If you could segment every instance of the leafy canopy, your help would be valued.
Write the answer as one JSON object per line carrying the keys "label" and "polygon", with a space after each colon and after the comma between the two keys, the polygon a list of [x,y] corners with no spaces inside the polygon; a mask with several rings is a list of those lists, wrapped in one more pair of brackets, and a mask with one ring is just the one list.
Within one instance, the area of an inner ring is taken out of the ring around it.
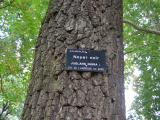
{"label": "leafy canopy", "polygon": [[[156,34],[151,34],[148,32],[141,31],[134,29],[130,26],[126,24],[124,24],[124,37],[125,41],[126,63],[126,74],[131,75],[135,68],[134,66],[139,69],[140,73],[141,73],[139,77],[134,79],[134,89],[138,94],[136,97],[132,107],[135,111],[139,118],[138,119],[154,120],[158,120],[160,119],[160,115],[157,114],[160,112],[160,66],[160,35]],[[159,32],[160,30],[160,15],[159,17],[160,9],[160,1],[158,0],[125,0],[124,3],[124,19],[128,19],[138,26],[139,26],[143,28],[147,31],[148,29],[153,30]]]}
{"label": "leafy canopy", "polygon": [[42,20],[46,12],[48,4],[48,0],[4,0],[0,2],[0,111],[2,111],[2,114],[0,114],[0,119],[6,119],[10,116],[8,115],[16,116],[20,117],[25,97],[30,75],[32,60],[33,62],[33,54],[35,42],[37,38],[41,23]]}

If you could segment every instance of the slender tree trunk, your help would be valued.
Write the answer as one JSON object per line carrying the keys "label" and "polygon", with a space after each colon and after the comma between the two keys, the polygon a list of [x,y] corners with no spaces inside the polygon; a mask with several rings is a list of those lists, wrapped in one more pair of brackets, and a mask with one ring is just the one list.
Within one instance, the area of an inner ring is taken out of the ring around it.
{"label": "slender tree trunk", "polygon": [[[122,0],[51,0],[47,14],[42,26],[38,39],[35,52],[35,60],[33,66],[32,76],[26,100],[22,117],[22,120],[125,120],[124,80],[123,71],[124,64],[123,63],[123,55],[122,32]],[[106,54],[107,58],[108,70],[103,73],[86,72],[66,71],[64,68],[66,55],[65,53],[67,48],[84,48],[100,50],[107,50]]]}

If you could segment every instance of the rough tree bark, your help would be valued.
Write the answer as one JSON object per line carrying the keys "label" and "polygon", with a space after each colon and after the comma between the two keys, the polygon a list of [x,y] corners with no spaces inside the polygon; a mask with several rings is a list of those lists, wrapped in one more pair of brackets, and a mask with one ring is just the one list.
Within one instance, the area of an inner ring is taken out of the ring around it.
{"label": "rough tree bark", "polygon": [[[26,100],[22,117],[22,120],[125,120],[124,88],[123,63],[123,55],[122,32],[122,0],[50,0],[49,8],[41,29],[36,46],[35,55],[31,80]],[[66,55],[65,52],[67,48],[85,48],[101,50],[107,50],[107,57],[108,71],[101,73],[68,71],[64,70],[65,60]]]}

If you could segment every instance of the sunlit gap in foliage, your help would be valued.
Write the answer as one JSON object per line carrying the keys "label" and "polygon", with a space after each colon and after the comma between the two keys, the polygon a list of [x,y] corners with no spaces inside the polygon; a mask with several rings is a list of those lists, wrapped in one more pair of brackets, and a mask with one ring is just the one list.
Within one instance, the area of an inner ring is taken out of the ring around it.
{"label": "sunlit gap in foliage", "polygon": [[[125,69],[125,76],[126,74],[125,79],[125,88],[126,86],[125,91],[126,107],[126,118],[130,118],[130,120],[132,116],[133,118],[133,115],[135,115],[134,117],[138,118],[135,116],[137,116],[135,110],[132,109],[132,104],[135,98],[138,94],[135,89],[134,84],[138,78],[140,76],[141,72],[136,65],[131,69],[134,71],[129,71]],[[127,60],[127,56],[126,54],[124,58],[125,60],[126,62]],[[129,73],[126,73],[127,72]]]}
{"label": "sunlit gap in foliage", "polygon": [[1,16],[0,21],[0,40],[1,40],[9,36],[8,32],[8,28],[9,29],[7,24],[6,23],[4,16]]}

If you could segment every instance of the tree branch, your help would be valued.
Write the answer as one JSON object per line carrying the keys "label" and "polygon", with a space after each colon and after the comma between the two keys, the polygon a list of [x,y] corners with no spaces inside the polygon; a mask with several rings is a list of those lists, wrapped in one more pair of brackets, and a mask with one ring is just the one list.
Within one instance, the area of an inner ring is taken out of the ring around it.
{"label": "tree branch", "polygon": [[3,119],[5,118],[3,117],[5,117],[9,114],[9,110],[8,112],[10,105],[10,103],[8,102],[4,103],[3,103],[1,112],[0,113],[0,119],[4,118]]}
{"label": "tree branch", "polygon": [[3,89],[3,79],[1,75],[0,76],[0,92],[4,93],[2,92],[4,92]]}
{"label": "tree branch", "polygon": [[143,31],[143,32],[151,34],[160,35],[160,31],[159,31],[148,29],[143,28],[135,24],[131,21],[125,19],[124,21],[123,19],[123,23],[125,23],[131,26],[135,29],[139,31]]}

